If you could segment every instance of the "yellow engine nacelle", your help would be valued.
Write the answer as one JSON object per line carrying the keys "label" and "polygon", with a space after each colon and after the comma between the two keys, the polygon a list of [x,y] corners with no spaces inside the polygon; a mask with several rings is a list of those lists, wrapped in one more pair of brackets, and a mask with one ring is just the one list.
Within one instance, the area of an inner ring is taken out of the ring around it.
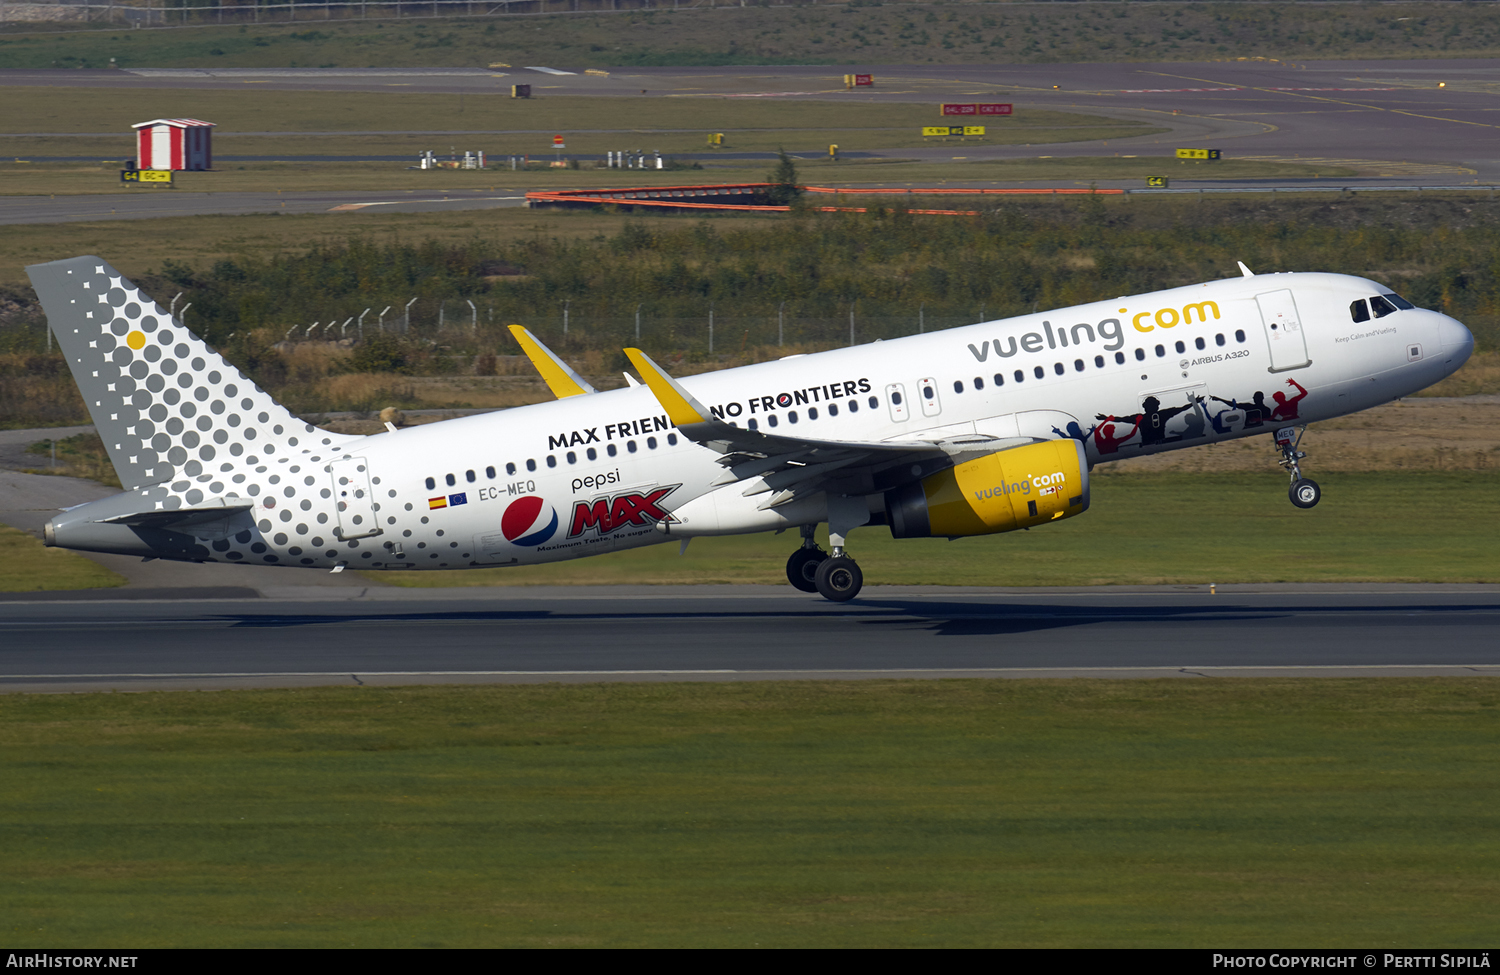
{"label": "yellow engine nacelle", "polygon": [[1090,506],[1087,467],[1083,444],[1075,439],[1061,439],[1016,447],[980,457],[887,492],[885,498],[889,526],[894,537],[957,537],[997,533],[1035,526],[1082,513]]}

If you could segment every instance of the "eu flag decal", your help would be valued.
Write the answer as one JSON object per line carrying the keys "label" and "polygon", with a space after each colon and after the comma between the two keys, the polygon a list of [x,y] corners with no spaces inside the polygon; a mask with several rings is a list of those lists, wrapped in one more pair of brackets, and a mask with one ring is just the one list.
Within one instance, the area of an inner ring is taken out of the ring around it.
{"label": "eu flag decal", "polygon": [[462,505],[467,503],[467,497],[465,492],[449,495],[448,500],[450,506],[455,506]]}

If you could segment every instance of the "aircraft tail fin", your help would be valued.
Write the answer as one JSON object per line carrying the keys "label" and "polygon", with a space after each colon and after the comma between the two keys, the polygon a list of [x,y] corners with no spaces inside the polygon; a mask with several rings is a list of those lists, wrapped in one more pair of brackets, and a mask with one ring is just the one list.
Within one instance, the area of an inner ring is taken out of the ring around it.
{"label": "aircraft tail fin", "polygon": [[174,480],[219,480],[230,471],[270,463],[286,455],[331,451],[356,437],[321,431],[286,410],[106,262],[92,255],[30,266],[26,269],[116,472],[127,490]]}

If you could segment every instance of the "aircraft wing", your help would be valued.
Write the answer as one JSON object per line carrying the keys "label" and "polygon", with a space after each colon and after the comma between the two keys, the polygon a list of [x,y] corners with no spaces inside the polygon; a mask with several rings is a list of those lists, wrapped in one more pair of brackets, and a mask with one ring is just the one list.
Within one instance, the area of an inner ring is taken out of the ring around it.
{"label": "aircraft wing", "polygon": [[872,442],[819,440],[743,429],[716,418],[640,349],[624,350],[681,435],[722,455],[718,462],[727,469],[712,484],[725,485],[748,481],[744,496],[769,495],[758,507],[762,510],[779,506],[819,491],[843,494],[868,494],[913,481],[961,461],[1034,441],[1030,438],[1001,439],[978,433],[947,439]]}
{"label": "aircraft wing", "polygon": [[517,324],[511,324],[508,328],[552,392],[559,399],[577,395],[594,393],[598,391],[540,341],[527,329]]}

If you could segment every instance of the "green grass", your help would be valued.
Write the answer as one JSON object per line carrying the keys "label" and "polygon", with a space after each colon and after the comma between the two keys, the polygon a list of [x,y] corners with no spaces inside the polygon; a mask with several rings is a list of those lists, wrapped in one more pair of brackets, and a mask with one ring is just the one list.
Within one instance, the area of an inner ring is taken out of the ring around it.
{"label": "green grass", "polygon": [[32,535],[0,524],[0,592],[25,592],[116,587],[125,584],[126,579],[83,556],[60,549],[48,549]]}
{"label": "green grass", "polygon": [[[1290,505],[1283,474],[1106,474],[1093,478],[1092,507],[1084,515],[1031,531],[962,539],[893,539],[883,526],[855,530],[848,545],[870,584],[1035,586],[1366,581],[1371,582],[1500,582],[1500,525],[1491,515],[1500,505],[1500,479],[1488,472],[1319,474],[1314,465],[1307,470],[1325,488],[1321,505],[1308,511]],[[369,572],[369,577],[404,586],[742,583],[785,584],[784,562],[799,540],[790,533],[698,538],[681,557],[676,542],[570,562],[539,566],[447,572]],[[1308,437],[1309,451],[1316,451],[1316,426]],[[1275,463],[1267,441],[1267,467]]]}
{"label": "green grass", "polygon": [[1482,947],[1492,944],[1500,874],[1499,681],[1475,679],[845,682],[377,688],[3,697],[0,709],[0,932],[10,946],[607,946]]}
{"label": "green grass", "polygon": [[[977,3],[739,7],[520,17],[305,22],[291,25],[177,26],[163,30],[98,29],[98,25],[8,24],[0,35],[0,68],[107,67],[113,57],[121,67],[344,67],[550,65],[572,68],[625,66],[615,74],[629,76],[628,66],[789,64],[867,67],[890,64],[1060,63],[1110,61],[1199,61],[1241,58],[1428,58],[1494,56],[1500,49],[1500,29],[1485,4],[1403,3],[1373,7],[1360,3],[1221,3],[1072,5]],[[828,85],[836,86],[841,69],[832,67]],[[172,10],[170,17],[193,16],[189,10]]]}

